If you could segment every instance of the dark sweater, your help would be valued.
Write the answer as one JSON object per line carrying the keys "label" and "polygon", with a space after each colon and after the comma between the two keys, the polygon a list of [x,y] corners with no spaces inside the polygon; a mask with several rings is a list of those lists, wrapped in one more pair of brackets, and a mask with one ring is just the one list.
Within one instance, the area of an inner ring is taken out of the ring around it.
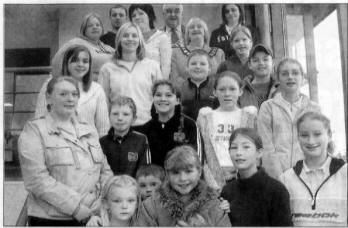
{"label": "dark sweater", "polygon": [[150,156],[149,152],[147,139],[145,135],[135,131],[130,131],[123,137],[116,136],[112,127],[106,136],[105,136],[100,139],[100,143],[103,151],[106,156],[109,165],[115,175],[126,174],[135,177],[136,171],[141,165],[150,164]]}
{"label": "dark sweater", "polygon": [[249,67],[247,62],[243,65],[239,58],[235,55],[233,55],[233,56],[221,63],[218,68],[217,71],[218,74],[225,71],[230,71],[235,72],[239,75],[242,80],[248,75],[252,75],[253,73]]}
{"label": "dark sweater", "polygon": [[251,177],[246,179],[240,179],[239,176],[223,187],[221,194],[221,196],[230,203],[230,211],[229,216],[232,226],[292,226],[291,214],[290,209],[289,194],[284,185],[278,181],[270,177],[261,169]]}
{"label": "dark sweater", "polygon": [[100,40],[104,43],[114,48],[115,48],[115,43],[116,33],[109,31],[108,32],[100,37]]}
{"label": "dark sweater", "polygon": [[[192,119],[181,113],[180,105],[175,106],[175,113],[173,117],[165,123],[158,122],[158,113],[152,112],[152,119],[139,129],[139,130],[147,136],[151,153],[151,159],[152,163],[159,165],[164,167],[164,162],[167,152],[177,146],[186,144],[191,145],[197,150],[197,128],[195,123]],[[183,125],[181,131],[179,129],[181,125],[181,120],[183,120]]]}

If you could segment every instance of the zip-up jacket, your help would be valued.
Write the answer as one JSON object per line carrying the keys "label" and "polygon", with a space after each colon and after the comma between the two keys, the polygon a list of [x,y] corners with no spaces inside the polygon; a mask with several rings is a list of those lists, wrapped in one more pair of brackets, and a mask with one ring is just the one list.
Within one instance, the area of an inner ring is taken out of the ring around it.
{"label": "zip-up jacket", "polygon": [[298,161],[294,167],[288,170],[280,176],[280,179],[287,188],[290,195],[292,218],[294,226],[347,226],[347,165],[342,159],[332,158],[329,168],[329,175],[318,187],[315,192],[311,191],[307,183],[303,179],[303,160]]}

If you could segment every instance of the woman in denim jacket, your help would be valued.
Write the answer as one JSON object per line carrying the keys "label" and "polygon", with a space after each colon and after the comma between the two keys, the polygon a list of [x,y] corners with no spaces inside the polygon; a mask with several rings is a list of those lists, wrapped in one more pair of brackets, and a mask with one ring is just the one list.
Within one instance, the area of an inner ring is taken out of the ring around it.
{"label": "woman in denim jacket", "polygon": [[45,116],[27,122],[19,139],[19,154],[25,187],[29,193],[27,206],[28,210],[29,226],[80,226],[100,207],[100,190],[104,183],[113,174],[100,147],[98,135],[94,127],[76,118],[76,107],[79,96],[78,83],[71,77],[54,77],[48,84],[46,96],[47,96],[48,111]]}

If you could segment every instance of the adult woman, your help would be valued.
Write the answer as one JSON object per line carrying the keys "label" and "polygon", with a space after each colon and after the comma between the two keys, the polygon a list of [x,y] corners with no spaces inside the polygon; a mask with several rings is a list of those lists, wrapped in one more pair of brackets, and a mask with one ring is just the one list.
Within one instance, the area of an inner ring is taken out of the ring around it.
{"label": "adult woman", "polygon": [[226,71],[230,71],[235,72],[243,79],[248,75],[252,75],[252,71],[248,68],[248,61],[251,49],[253,44],[252,40],[252,36],[250,31],[247,27],[243,26],[239,26],[234,28],[231,34],[231,44],[232,48],[235,52],[235,55],[233,55],[228,59],[219,65],[217,71],[219,73]]}
{"label": "adult woman", "polygon": [[153,8],[151,4],[132,4],[129,8],[129,14],[130,20],[139,26],[142,32],[145,41],[146,57],[157,61],[160,65],[161,70],[164,78],[169,78],[171,59],[172,50],[171,46],[171,42],[169,36],[165,32],[155,29],[154,23],[156,19],[155,13]]}
{"label": "adult woman", "polygon": [[52,67],[53,71],[52,74],[56,75],[60,73],[60,67],[62,64],[64,54],[68,48],[74,45],[80,44],[86,46],[90,52],[92,57],[92,62],[91,71],[93,76],[93,80],[96,81],[98,77],[100,67],[105,63],[111,60],[112,54],[114,53],[114,49],[100,41],[100,38],[103,33],[103,25],[101,19],[99,15],[95,13],[91,13],[86,15],[81,25],[80,30],[80,35],[70,40],[61,47],[55,55],[52,60]]}
{"label": "adult woman", "polygon": [[19,138],[19,154],[25,187],[29,193],[28,206],[29,225],[34,226],[76,226],[84,223],[100,205],[100,191],[106,180],[113,175],[100,147],[98,134],[93,127],[75,118],[75,111],[79,96],[79,91],[77,83],[72,77],[55,77],[47,84],[47,105],[48,111],[43,117],[27,122]]}
{"label": "adult woman", "polygon": [[202,19],[195,17],[189,20],[186,26],[185,31],[185,35],[184,42],[186,43],[179,42],[176,44],[177,48],[174,48],[172,54],[171,73],[170,78],[175,81],[179,78],[187,79],[188,75],[187,64],[187,59],[190,54],[192,50],[198,49],[202,49],[208,52],[210,58],[211,64],[211,73],[212,75],[216,73],[218,65],[225,60],[225,56],[223,51],[219,48],[210,48],[208,44],[209,42],[209,33],[207,25]]}
{"label": "adult woman", "polygon": [[116,37],[115,44],[116,49],[113,61],[102,66],[98,82],[102,85],[106,95],[108,103],[112,103],[119,95],[125,95],[131,97],[135,102],[137,109],[137,117],[134,123],[135,126],[142,125],[152,118],[150,113],[152,102],[152,97],[151,90],[153,83],[156,79],[162,79],[162,76],[159,65],[156,61],[144,57],[145,55],[145,50],[143,37],[140,28],[132,22],[126,22],[120,29]]}
{"label": "adult woman", "polygon": [[[97,130],[100,137],[106,135],[110,127],[106,99],[105,94],[101,86],[97,83],[92,81],[91,67],[92,63],[91,55],[88,49],[84,46],[78,45],[69,47],[64,54],[62,65],[57,68],[60,74],[52,76],[55,77],[62,75],[71,76],[77,80],[80,92],[80,98],[78,101],[77,109],[78,117],[85,120],[90,124],[96,127]],[[51,76],[43,85],[39,93],[35,113],[35,117],[38,118],[44,115],[46,111],[47,102],[45,97],[47,84],[51,78]]]}

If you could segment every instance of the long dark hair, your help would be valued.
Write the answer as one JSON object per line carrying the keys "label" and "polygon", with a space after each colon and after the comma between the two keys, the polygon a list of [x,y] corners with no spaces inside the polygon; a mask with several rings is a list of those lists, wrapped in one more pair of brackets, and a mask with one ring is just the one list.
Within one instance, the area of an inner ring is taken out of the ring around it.
{"label": "long dark hair", "polygon": [[149,25],[150,29],[154,29],[155,28],[154,23],[156,20],[155,12],[154,11],[153,6],[150,4],[131,4],[129,8],[129,18],[132,22],[132,16],[133,12],[137,9],[140,9],[144,11],[147,15],[149,19]]}
{"label": "long dark hair", "polygon": [[221,14],[223,22],[223,25],[226,25],[227,24],[227,20],[225,14],[226,7],[229,5],[233,5],[237,6],[238,9],[240,14],[238,22],[240,25],[244,25],[245,23],[245,18],[244,13],[245,15],[243,8],[240,4],[236,4],[230,3],[232,4],[224,4],[222,5]]}

